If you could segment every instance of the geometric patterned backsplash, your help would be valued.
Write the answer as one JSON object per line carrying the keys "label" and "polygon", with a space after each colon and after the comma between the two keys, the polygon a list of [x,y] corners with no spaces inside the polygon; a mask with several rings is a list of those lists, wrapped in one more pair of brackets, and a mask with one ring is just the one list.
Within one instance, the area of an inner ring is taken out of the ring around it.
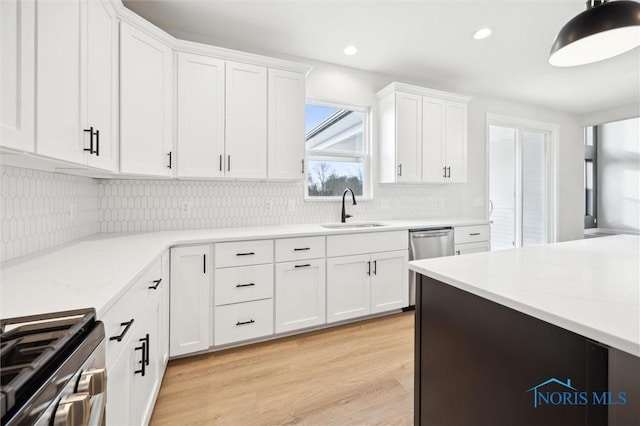
{"label": "geometric patterned backsplash", "polygon": [[[99,180],[99,204],[98,219],[101,232],[130,232],[191,229],[241,227],[294,224],[340,222],[341,203],[334,201],[303,201],[304,182],[259,182],[127,180]],[[347,212],[353,215],[353,220],[395,219],[444,216],[446,212],[444,185],[393,185],[385,184],[374,187],[374,200],[358,200],[356,207],[347,199]],[[182,202],[192,203],[190,215],[182,215]]]}
{"label": "geometric patterned backsplash", "polygon": [[[96,179],[0,165],[0,263],[100,232],[143,232],[147,231],[260,226],[291,224],[340,222],[340,203],[333,201],[303,201],[304,182],[204,181]],[[441,217],[446,215],[446,196],[445,185],[411,185],[381,184],[374,186],[374,199],[370,201],[359,199],[355,207],[347,200],[347,212],[353,215],[353,220],[363,220]],[[192,203],[190,215],[182,215],[182,202]]]}
{"label": "geometric patterned backsplash", "polygon": [[0,166],[0,234],[0,261],[4,261],[62,244],[99,232],[98,213],[99,205],[97,179],[5,166]]}

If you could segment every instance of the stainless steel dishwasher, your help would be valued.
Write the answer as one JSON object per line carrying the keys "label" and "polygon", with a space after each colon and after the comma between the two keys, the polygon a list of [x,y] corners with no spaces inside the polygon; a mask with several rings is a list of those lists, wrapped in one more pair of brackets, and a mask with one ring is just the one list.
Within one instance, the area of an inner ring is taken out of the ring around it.
{"label": "stainless steel dishwasher", "polygon": [[[409,260],[417,260],[454,255],[454,237],[452,228],[448,227],[446,228],[440,228],[418,229],[409,230]],[[415,306],[415,297],[416,273],[410,270],[409,277],[409,306]]]}

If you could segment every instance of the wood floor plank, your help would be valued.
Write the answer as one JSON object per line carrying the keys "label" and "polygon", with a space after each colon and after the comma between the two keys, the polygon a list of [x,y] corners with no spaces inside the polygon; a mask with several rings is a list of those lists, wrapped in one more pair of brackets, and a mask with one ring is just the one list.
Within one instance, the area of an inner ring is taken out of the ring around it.
{"label": "wood floor plank", "polygon": [[414,317],[412,311],[291,337],[173,361],[169,363],[151,421],[151,426],[204,425],[410,425],[413,421],[413,361]]}

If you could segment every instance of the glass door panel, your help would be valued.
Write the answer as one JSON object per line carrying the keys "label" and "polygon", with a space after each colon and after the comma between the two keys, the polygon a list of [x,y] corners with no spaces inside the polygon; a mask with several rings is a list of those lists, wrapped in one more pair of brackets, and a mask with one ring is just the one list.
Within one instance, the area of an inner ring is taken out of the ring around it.
{"label": "glass door panel", "polygon": [[547,243],[546,214],[546,173],[546,133],[523,130],[522,137],[522,246],[541,244]]}
{"label": "glass door panel", "polygon": [[490,126],[489,132],[490,140],[490,154],[489,189],[492,206],[490,218],[493,222],[491,226],[491,248],[495,250],[515,247],[515,223],[516,219],[515,200],[516,167],[515,156],[515,150],[517,137],[516,129],[498,126]]}

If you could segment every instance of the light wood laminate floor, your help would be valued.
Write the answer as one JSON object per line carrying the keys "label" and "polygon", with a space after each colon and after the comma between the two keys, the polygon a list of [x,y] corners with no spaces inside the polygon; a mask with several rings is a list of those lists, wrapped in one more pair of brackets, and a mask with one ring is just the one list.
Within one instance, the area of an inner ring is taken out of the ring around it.
{"label": "light wood laminate floor", "polygon": [[275,425],[298,424],[333,425],[410,425],[413,421],[413,362],[414,312],[407,312],[291,337],[169,362],[151,422],[152,426],[171,425]]}

